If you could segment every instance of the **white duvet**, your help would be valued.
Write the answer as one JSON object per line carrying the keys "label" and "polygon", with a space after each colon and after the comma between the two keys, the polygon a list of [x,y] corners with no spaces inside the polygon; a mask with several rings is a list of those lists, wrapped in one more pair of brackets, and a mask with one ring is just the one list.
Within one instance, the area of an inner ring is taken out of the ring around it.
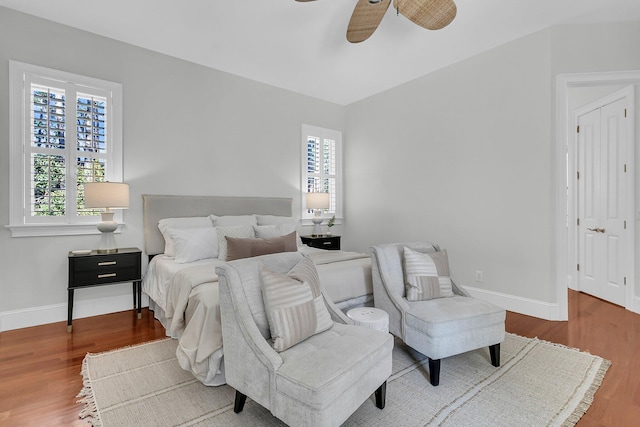
{"label": "white duvet", "polygon": [[[225,262],[217,259],[208,259],[186,264],[179,264],[169,257],[158,255],[151,260],[148,270],[143,280],[143,290],[164,313],[162,321],[168,335],[179,340],[176,355],[182,368],[191,372],[206,385],[220,385],[225,383],[222,361],[223,352],[219,305],[218,284],[215,268]],[[310,256],[316,264],[321,282],[327,294],[339,307],[343,308],[353,302],[359,304],[369,299],[372,293],[370,255],[361,253],[340,251],[329,251],[302,246],[299,251]]]}

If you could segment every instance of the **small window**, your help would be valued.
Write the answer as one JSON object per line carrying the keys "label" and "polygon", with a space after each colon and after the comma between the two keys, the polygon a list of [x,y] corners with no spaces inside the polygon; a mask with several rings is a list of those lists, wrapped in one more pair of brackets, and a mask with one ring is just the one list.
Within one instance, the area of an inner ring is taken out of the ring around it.
{"label": "small window", "polygon": [[93,225],[100,221],[100,211],[84,208],[84,186],[85,182],[122,181],[122,88],[120,84],[95,79],[13,61],[10,61],[11,107],[11,201],[10,228],[14,237],[19,236],[70,234],[82,234],[83,227],[89,232],[95,232]]}
{"label": "small window", "polygon": [[304,224],[311,224],[310,220],[314,214],[312,210],[306,208],[306,192],[322,192],[329,193],[330,207],[324,211],[324,216],[330,217],[335,215],[337,223],[342,223],[342,132],[308,125],[302,125],[302,180],[301,185],[302,213],[301,217]]}

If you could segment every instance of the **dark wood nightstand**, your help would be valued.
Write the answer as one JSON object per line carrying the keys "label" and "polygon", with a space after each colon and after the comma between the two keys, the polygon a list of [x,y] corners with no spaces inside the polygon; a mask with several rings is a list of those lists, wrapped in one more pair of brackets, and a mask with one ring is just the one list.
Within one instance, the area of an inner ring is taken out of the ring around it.
{"label": "dark wood nightstand", "polygon": [[137,311],[139,320],[141,316],[141,257],[142,251],[137,248],[119,248],[115,253],[100,253],[95,250],[85,254],[69,252],[68,257],[68,314],[67,331],[72,332],[72,324],[74,293],[75,289],[129,282],[133,282],[133,297],[134,307]]}
{"label": "dark wood nightstand", "polygon": [[307,245],[311,247],[330,250],[340,250],[340,236],[332,235],[328,235],[314,236],[308,235],[306,236],[301,236],[302,243]]}

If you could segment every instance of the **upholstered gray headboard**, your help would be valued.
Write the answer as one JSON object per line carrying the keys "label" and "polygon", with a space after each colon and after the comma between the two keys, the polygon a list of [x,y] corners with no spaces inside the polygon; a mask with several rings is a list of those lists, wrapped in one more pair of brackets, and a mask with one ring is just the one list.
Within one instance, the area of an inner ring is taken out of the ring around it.
{"label": "upholstered gray headboard", "polygon": [[162,253],[164,249],[164,239],[158,228],[159,219],[166,218],[207,216],[213,214],[220,216],[227,215],[239,215],[254,214],[288,216],[292,216],[292,198],[240,197],[212,196],[150,195],[142,195],[143,201],[143,212],[145,251],[150,256]]}

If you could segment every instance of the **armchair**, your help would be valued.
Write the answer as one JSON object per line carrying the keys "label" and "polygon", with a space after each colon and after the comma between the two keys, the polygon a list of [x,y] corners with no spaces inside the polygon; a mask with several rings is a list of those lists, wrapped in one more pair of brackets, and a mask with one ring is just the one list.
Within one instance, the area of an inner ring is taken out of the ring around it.
{"label": "armchair", "polygon": [[396,243],[379,245],[372,248],[372,275],[375,306],[385,310],[389,315],[389,328],[391,333],[401,339],[408,345],[428,357],[430,381],[433,386],[437,386],[439,382],[441,359],[454,355],[488,346],[492,365],[496,367],[500,365],[500,343],[504,340],[505,332],[504,322],[506,314],[505,310],[490,303],[473,298],[460,286],[451,281],[453,296],[415,301],[408,301],[405,288],[404,253],[405,247],[422,254],[439,252],[440,248],[434,243]]}
{"label": "armchair", "polygon": [[296,252],[288,252],[232,261],[216,269],[219,278],[222,333],[224,345],[225,369],[227,383],[236,390],[235,413],[241,412],[247,396],[270,411],[276,417],[290,425],[303,426],[339,426],[375,392],[376,407],[383,409],[385,404],[386,381],[391,373],[393,338],[390,334],[350,324],[350,320],[322,294],[323,300],[330,314],[329,329],[315,334],[280,352],[272,348],[268,315],[263,299],[261,268],[266,268],[275,273],[287,275],[304,257]]}

